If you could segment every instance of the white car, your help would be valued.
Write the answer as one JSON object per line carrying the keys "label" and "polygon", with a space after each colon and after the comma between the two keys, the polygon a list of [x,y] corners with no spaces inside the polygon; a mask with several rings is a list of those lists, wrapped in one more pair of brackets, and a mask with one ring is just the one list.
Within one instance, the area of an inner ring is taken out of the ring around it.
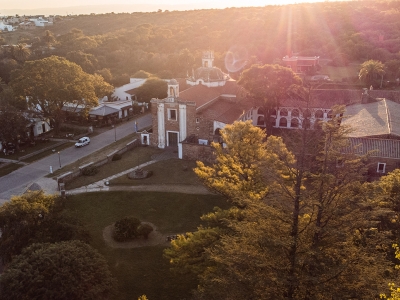
{"label": "white car", "polygon": [[90,142],[90,138],[88,137],[83,137],[79,139],[77,143],[75,143],[75,147],[77,148],[82,147],[89,144]]}

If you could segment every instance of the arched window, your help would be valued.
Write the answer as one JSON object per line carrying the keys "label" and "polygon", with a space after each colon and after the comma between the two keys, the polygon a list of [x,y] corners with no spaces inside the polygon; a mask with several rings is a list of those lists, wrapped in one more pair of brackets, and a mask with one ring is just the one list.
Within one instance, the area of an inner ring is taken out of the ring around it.
{"label": "arched window", "polygon": [[280,116],[288,116],[288,110],[284,108],[280,110]]}
{"label": "arched window", "polygon": [[297,109],[293,109],[291,115],[293,117],[299,117],[299,110]]}
{"label": "arched window", "polygon": [[304,121],[303,119],[303,128],[309,129],[310,127],[310,120],[309,119],[305,119]]}
{"label": "arched window", "polygon": [[299,120],[296,118],[292,118],[291,121],[291,127],[294,128],[298,128],[299,126]]}
{"label": "arched window", "polygon": [[311,113],[309,109],[305,109],[307,110],[304,110],[303,114],[303,118],[310,118],[311,117]]}
{"label": "arched window", "polygon": [[259,108],[257,113],[263,115],[264,115],[264,109],[260,107],[261,108]]}
{"label": "arched window", "polygon": [[279,127],[287,127],[287,119],[285,118],[280,118],[279,125]]}
{"label": "arched window", "polygon": [[276,108],[275,110],[274,108],[271,112],[271,117],[272,115],[276,116],[277,114]]}
{"label": "arched window", "polygon": [[315,113],[315,118],[322,119],[323,117],[323,111],[321,110],[317,110]]}
{"label": "arched window", "polygon": [[333,117],[333,112],[334,111],[330,110],[327,115],[328,118],[332,119]]}
{"label": "arched window", "polygon": [[265,116],[259,116],[257,120],[257,125],[260,126],[265,126],[264,117]]}

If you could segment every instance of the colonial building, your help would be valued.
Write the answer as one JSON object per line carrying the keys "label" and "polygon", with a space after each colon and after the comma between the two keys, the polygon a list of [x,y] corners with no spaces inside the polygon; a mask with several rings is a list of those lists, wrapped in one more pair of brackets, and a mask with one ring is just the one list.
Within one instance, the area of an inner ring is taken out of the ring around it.
{"label": "colonial building", "polygon": [[314,69],[315,70],[319,65],[319,57],[315,56],[314,57],[294,56],[290,56],[286,55],[282,60],[285,66],[292,69],[294,72],[299,73],[306,73]]}
{"label": "colonial building", "polygon": [[209,146],[211,142],[220,140],[219,130],[238,119],[251,107],[240,97],[237,83],[213,65],[214,57],[212,51],[206,51],[203,55],[201,67],[194,71],[192,75],[186,79],[187,89],[180,91],[180,85],[177,80],[173,79],[168,82],[168,96],[164,99],[152,99],[153,132],[150,137],[150,144],[160,148],[171,147],[177,147],[179,158],[190,159],[208,159],[211,150]]}
{"label": "colonial building", "polygon": [[369,163],[368,172],[370,179],[374,179],[394,170],[400,167],[400,123],[397,118],[400,114],[400,104],[396,102],[383,98],[373,99],[366,97],[363,102],[347,106],[345,113],[346,118],[343,120],[342,124],[351,126],[353,130],[349,135],[350,146],[346,151],[354,151],[358,154],[363,155],[369,154]]}

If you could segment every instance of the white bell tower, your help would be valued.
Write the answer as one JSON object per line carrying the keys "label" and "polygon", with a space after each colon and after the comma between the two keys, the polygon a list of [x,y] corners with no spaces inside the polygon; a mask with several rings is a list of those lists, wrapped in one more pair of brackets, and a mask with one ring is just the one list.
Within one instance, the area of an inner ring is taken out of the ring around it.
{"label": "white bell tower", "polygon": [[168,100],[169,102],[173,102],[174,100],[175,99],[179,97],[179,85],[177,81],[178,80],[172,79],[168,82]]}
{"label": "white bell tower", "polygon": [[213,68],[214,54],[214,52],[210,50],[203,52],[202,63],[202,67],[209,68]]}

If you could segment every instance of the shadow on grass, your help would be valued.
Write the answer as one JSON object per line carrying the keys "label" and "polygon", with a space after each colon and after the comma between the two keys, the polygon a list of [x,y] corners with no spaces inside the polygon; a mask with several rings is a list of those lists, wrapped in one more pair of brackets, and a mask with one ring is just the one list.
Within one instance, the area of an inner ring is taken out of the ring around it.
{"label": "shadow on grass", "polygon": [[196,167],[196,161],[186,161],[179,159],[169,159],[167,160],[159,161],[143,168],[143,170],[147,170],[152,172],[154,174],[148,178],[136,180],[137,179],[129,179],[127,175],[122,176],[114,179],[110,181],[110,186],[124,186],[147,185],[172,184],[189,185],[201,185],[201,183],[192,169]]}
{"label": "shadow on grass", "polygon": [[119,293],[116,299],[126,300],[137,299],[141,295],[146,294],[149,299],[189,299],[191,290],[195,288],[197,283],[195,278],[187,274],[176,274],[171,271],[169,263],[163,256],[163,245],[149,247],[125,249],[110,248],[104,241],[102,235],[103,229],[117,220],[126,216],[132,216],[154,224],[162,234],[174,234],[194,231],[200,224],[200,216],[211,211],[216,206],[227,209],[228,205],[219,195],[195,195],[172,193],[142,192],[105,192],[103,193],[91,193],[68,196],[67,208],[75,212],[76,216],[86,225],[92,236],[92,245],[105,256],[112,270],[118,281]]}

